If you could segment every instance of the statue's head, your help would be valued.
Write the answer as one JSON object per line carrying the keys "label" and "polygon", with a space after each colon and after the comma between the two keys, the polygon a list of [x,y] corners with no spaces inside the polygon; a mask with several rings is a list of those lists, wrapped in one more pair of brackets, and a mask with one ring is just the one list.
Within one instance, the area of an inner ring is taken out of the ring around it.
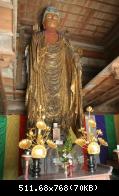
{"label": "statue's head", "polygon": [[47,8],[46,8],[43,19],[43,24],[45,29],[52,28],[53,29],[57,29],[59,25],[60,21],[60,15],[58,11],[55,7],[49,7]]}

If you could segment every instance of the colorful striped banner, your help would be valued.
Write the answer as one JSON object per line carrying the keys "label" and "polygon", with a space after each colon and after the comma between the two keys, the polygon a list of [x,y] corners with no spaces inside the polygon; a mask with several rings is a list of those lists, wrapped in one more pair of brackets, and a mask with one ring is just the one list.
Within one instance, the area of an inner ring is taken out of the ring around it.
{"label": "colorful striped banner", "polygon": [[114,120],[116,133],[116,141],[119,146],[119,113],[118,115],[114,115]]}
{"label": "colorful striped banner", "polygon": [[112,158],[113,154],[113,150],[116,149],[116,134],[114,122],[114,118],[113,115],[106,115],[104,116],[105,120],[106,129],[108,144],[108,152],[109,158],[107,159],[112,159],[113,157]]}
{"label": "colorful striped banner", "polygon": [[6,128],[7,120],[5,116],[0,116],[0,179],[3,179],[3,173],[4,163],[5,149],[6,134]]}
{"label": "colorful striped banner", "polygon": [[7,128],[6,139],[5,152],[4,169],[4,177],[5,181],[7,179],[13,180],[11,179],[17,179],[18,175],[18,158],[19,152],[18,154],[19,148],[18,149],[19,137],[19,121],[20,123],[19,116],[17,115],[9,115],[11,116],[7,116]]}
{"label": "colorful striped banner", "polygon": [[[106,140],[107,141],[106,129],[104,116],[102,115],[96,115],[95,117],[96,121],[97,129],[101,129],[103,133],[103,134],[102,138]],[[100,151],[100,161],[102,164],[106,164],[108,155],[108,147],[102,146],[101,146]]]}
{"label": "colorful striped banner", "polygon": [[[19,141],[25,138],[26,128],[26,123],[27,119],[25,115],[20,115],[20,120],[19,135]],[[21,149],[19,149],[19,171],[18,169],[19,176],[22,175],[23,171],[22,173],[22,164],[21,155],[23,154],[23,150]]]}

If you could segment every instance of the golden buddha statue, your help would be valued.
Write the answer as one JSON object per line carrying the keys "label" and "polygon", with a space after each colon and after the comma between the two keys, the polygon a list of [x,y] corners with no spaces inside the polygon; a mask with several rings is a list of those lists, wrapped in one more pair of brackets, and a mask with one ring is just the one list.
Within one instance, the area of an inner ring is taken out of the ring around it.
{"label": "golden buddha statue", "polygon": [[34,32],[31,43],[30,43],[28,51],[29,51],[28,82],[26,97],[26,104],[28,111],[28,120],[32,125],[37,123],[38,118],[39,108],[41,105],[44,111],[46,117],[45,122],[51,127],[53,122],[57,122],[61,126],[61,130],[66,131],[71,127],[75,134],[78,135],[78,131],[77,131],[80,126],[80,100],[79,77],[78,70],[75,64],[74,56],[72,48],[69,42],[62,34],[58,32],[58,28],[60,24],[60,15],[56,8],[52,7],[48,7],[44,14],[43,20],[44,32]]}

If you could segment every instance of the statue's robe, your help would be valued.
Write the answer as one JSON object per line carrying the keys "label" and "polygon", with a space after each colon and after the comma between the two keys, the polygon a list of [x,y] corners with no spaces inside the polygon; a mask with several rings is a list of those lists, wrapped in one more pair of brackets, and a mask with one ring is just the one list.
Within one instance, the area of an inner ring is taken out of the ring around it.
{"label": "statue's robe", "polygon": [[29,60],[28,67],[28,83],[26,95],[26,103],[28,115],[28,120],[33,124],[37,122],[39,115],[39,110],[40,104],[44,108],[44,112],[46,117],[46,123],[51,127],[53,122],[57,122],[61,126],[61,130],[67,130],[71,127],[76,135],[78,135],[77,129],[80,127],[80,100],[79,77],[78,70],[75,64],[74,56],[72,48],[68,40],[60,34],[58,41],[54,44],[46,44],[45,41],[44,33],[38,32],[33,35],[31,43],[28,49]]}

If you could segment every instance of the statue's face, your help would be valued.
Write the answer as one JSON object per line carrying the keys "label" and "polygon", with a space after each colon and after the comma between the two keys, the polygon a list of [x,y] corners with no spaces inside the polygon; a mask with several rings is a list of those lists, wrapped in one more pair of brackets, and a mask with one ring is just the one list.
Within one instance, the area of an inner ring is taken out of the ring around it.
{"label": "statue's face", "polygon": [[46,29],[52,29],[50,28],[54,29],[57,29],[59,25],[59,19],[58,15],[57,15],[53,13],[48,13],[45,17],[44,25]]}

